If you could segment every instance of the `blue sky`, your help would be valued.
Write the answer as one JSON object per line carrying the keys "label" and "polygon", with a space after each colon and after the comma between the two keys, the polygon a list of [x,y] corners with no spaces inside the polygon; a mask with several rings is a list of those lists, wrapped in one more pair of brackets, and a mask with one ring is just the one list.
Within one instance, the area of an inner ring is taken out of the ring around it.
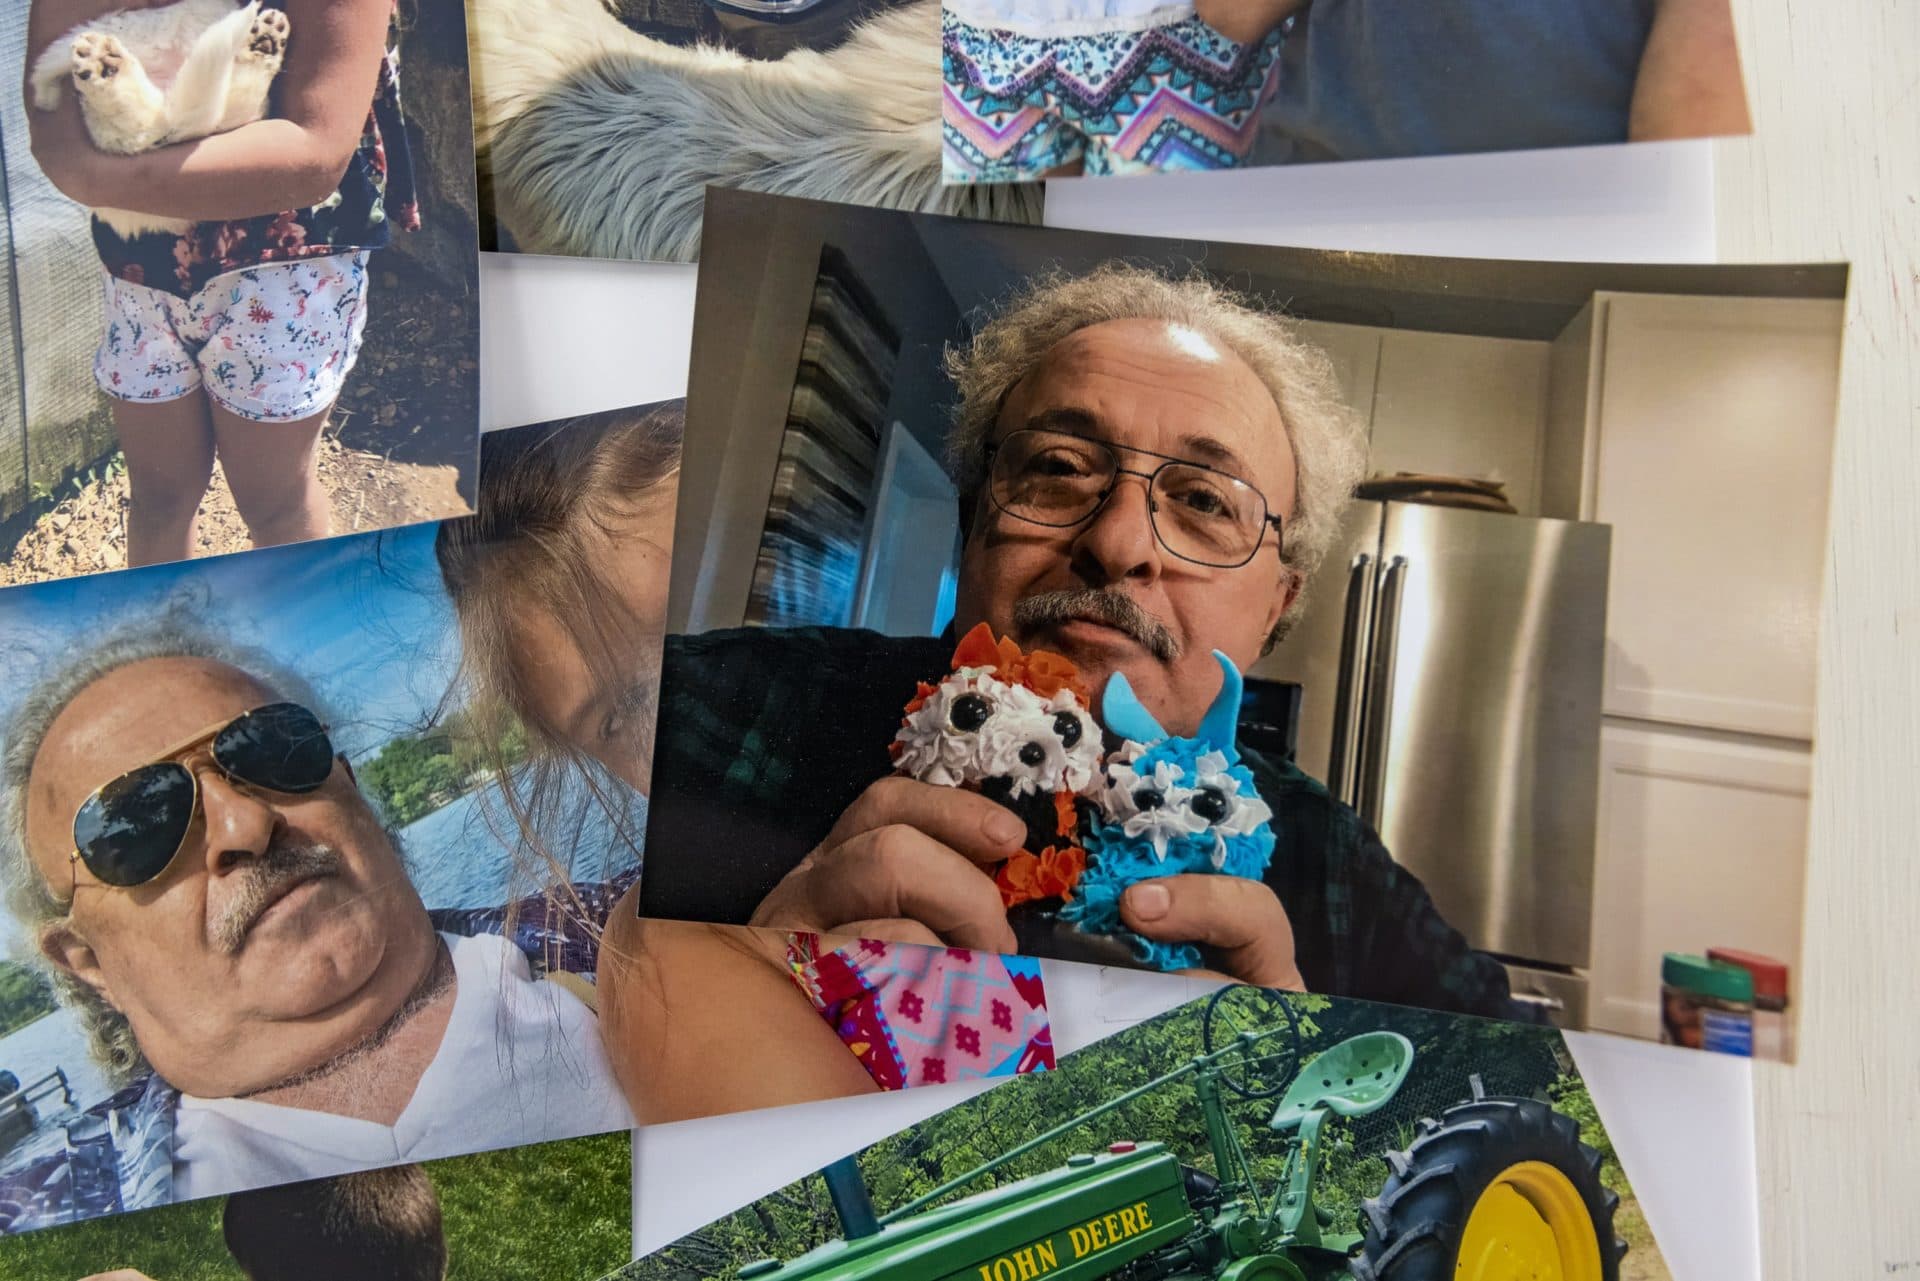
{"label": "blue sky", "polygon": [[285,547],[27,586],[0,592],[0,719],[8,715],[41,670],[113,628],[153,617],[175,602],[184,602],[203,629],[264,650],[307,678],[332,706],[337,744],[356,760],[364,759],[389,738],[427,723],[451,682],[457,650],[453,616],[433,559],[434,523]]}

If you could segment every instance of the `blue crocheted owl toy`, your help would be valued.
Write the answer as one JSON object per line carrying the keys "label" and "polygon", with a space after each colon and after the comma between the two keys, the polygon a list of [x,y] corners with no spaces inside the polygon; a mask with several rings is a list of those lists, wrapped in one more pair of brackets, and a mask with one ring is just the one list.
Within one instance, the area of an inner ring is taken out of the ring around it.
{"label": "blue crocheted owl toy", "polygon": [[1095,787],[1093,816],[1084,841],[1089,866],[1060,916],[1086,932],[1124,936],[1147,966],[1168,971],[1197,968],[1203,961],[1196,945],[1154,942],[1127,931],[1120,921],[1119,899],[1128,886],[1147,879],[1190,873],[1214,873],[1261,879],[1276,848],[1269,807],[1259,798],[1251,772],[1242,764],[1235,743],[1243,680],[1231,660],[1215,650],[1225,680],[1194,738],[1169,736],[1141,704],[1124,675],[1114,673],[1101,700],[1106,729],[1126,740],[1102,762],[1105,787]]}

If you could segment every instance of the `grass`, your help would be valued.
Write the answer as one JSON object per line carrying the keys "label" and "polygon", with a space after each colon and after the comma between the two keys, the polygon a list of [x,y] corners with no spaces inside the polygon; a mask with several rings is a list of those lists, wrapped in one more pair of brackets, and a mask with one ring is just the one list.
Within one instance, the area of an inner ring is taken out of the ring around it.
{"label": "grass", "polygon": [[[449,1281],[591,1281],[626,1263],[631,1253],[631,1163],[629,1134],[621,1133],[504,1150],[428,1163],[425,1167],[440,1197],[450,1256]],[[66,1281],[117,1268],[133,1268],[156,1281],[246,1281],[225,1250],[220,1231],[221,1199],[215,1198],[0,1239],[0,1274],[12,1281]]]}

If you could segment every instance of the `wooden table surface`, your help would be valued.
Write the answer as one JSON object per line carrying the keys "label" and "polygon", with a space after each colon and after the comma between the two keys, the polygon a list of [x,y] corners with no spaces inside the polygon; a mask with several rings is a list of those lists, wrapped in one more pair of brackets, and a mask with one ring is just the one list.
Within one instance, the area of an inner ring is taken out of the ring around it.
{"label": "wooden table surface", "polygon": [[1912,0],[1734,0],[1756,129],[1754,137],[1715,144],[1719,247],[1722,261],[1849,260],[1852,264],[1832,505],[1832,541],[1823,614],[1805,953],[1798,995],[1802,1003],[1800,1062],[1794,1067],[1755,1065],[1762,1252],[1767,1277],[1819,1280],[1920,1275],[1920,969],[1914,925],[1920,909],[1920,4]]}

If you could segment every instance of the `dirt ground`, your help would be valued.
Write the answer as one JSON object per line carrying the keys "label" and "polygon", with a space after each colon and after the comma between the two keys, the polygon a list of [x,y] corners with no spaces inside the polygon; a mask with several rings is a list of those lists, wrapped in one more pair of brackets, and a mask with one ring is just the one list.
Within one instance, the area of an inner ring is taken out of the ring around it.
{"label": "dirt ground", "polygon": [[1636,1200],[1626,1196],[1615,1214],[1615,1232],[1629,1243],[1629,1249],[1621,1264],[1619,1275],[1621,1281],[1672,1281],[1672,1276],[1662,1256]]}
{"label": "dirt ground", "polygon": [[[125,517],[128,489],[125,471],[115,462],[99,477],[57,503],[28,529],[15,546],[11,559],[0,565],[0,587],[125,567]],[[344,534],[437,519],[468,510],[456,489],[454,468],[400,464],[379,455],[344,447],[331,428],[323,441],[319,464],[320,476],[333,502],[333,533]],[[216,463],[215,475],[198,520],[196,557],[245,550],[251,543]]]}
{"label": "dirt ground", "polygon": [[[360,359],[323,438],[319,462],[320,478],[331,498],[335,535],[445,518],[468,512],[477,464],[477,318],[474,298],[453,298],[445,287],[428,285],[407,263],[391,261],[386,271],[376,264],[369,319]],[[124,568],[128,483],[118,453],[80,477],[68,482],[0,533],[0,587]],[[213,482],[200,507],[196,557],[245,550],[251,543],[216,464]]]}

